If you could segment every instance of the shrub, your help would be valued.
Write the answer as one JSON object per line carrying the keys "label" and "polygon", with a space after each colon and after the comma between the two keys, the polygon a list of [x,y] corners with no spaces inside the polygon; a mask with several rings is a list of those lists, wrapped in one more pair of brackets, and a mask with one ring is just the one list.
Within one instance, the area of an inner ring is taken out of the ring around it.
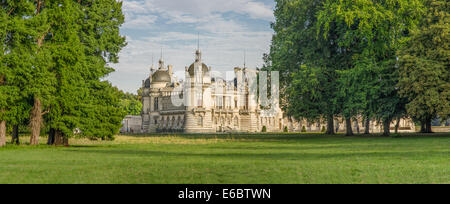
{"label": "shrub", "polygon": [[267,132],[267,127],[265,126],[263,126],[262,131],[262,132],[266,133],[264,132]]}
{"label": "shrub", "polygon": [[289,132],[289,130],[287,126],[284,127],[284,132],[287,133]]}
{"label": "shrub", "polygon": [[307,127],[303,126],[301,132],[306,132],[306,128]]}
{"label": "shrub", "polygon": [[326,132],[326,130],[325,126],[322,126],[322,130],[321,131],[322,133]]}

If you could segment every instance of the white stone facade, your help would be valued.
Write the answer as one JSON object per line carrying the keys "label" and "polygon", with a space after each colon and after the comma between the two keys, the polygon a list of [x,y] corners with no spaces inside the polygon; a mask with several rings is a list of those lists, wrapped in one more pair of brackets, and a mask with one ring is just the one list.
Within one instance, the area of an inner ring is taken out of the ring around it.
{"label": "white stone facade", "polygon": [[[231,132],[261,132],[265,125],[268,132],[278,132],[282,131],[284,126],[283,115],[278,103],[275,103],[270,110],[263,109],[258,102],[257,95],[249,86],[253,84],[247,80],[251,76],[256,77],[259,71],[245,68],[234,68],[235,79],[231,81],[227,81],[217,77],[213,77],[211,73],[212,69],[202,62],[202,53],[197,49],[195,62],[185,69],[186,78],[184,82],[180,82],[176,80],[173,74],[173,69],[170,65],[166,68],[162,59],[159,62],[159,66],[157,70],[152,68],[150,76],[143,83],[143,89],[142,132],[146,133],[167,132],[202,133]],[[174,99],[184,102],[182,105],[173,103]]]}

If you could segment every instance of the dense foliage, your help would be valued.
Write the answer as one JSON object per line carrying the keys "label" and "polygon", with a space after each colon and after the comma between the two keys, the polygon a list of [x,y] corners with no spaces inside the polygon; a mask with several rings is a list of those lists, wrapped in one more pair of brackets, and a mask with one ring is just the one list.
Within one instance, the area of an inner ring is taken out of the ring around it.
{"label": "dense foliage", "polygon": [[[125,44],[125,38],[119,35],[119,27],[124,23],[124,16],[122,12],[122,2],[111,0],[28,0],[19,1],[2,0],[0,4],[0,35],[2,52],[0,54],[0,120],[11,125],[22,125],[29,122],[31,130],[31,137],[30,144],[34,145],[39,143],[38,139],[43,125],[49,132],[49,144],[68,144],[68,139],[76,134],[106,139],[111,137],[118,132],[124,113],[119,106],[120,93],[108,82],[100,80],[113,71],[109,64],[118,62],[118,53]],[[5,137],[1,130],[4,126],[0,125],[0,138]]]}
{"label": "dense foliage", "polygon": [[125,93],[121,91],[120,104],[120,108],[128,115],[140,115],[142,110],[142,103],[140,94],[136,95],[131,93]]}
{"label": "dense foliage", "polygon": [[422,131],[431,132],[431,121],[437,116],[446,120],[450,115],[450,25],[450,2],[439,0],[430,0],[426,2],[427,10],[419,28],[413,31],[411,39],[407,43],[399,52],[400,74],[399,86],[401,95],[408,98],[407,111],[415,119],[425,124]]}
{"label": "dense foliage", "polygon": [[[333,120],[337,118],[345,118],[347,127],[351,127],[352,119],[362,116],[368,125],[369,120],[382,121],[385,135],[389,134],[391,121],[407,116],[423,120],[423,111],[432,120],[437,114],[443,118],[448,117],[449,103],[448,88],[450,84],[449,78],[448,15],[449,11],[448,2],[427,0],[343,0],[276,0],[275,21],[272,26],[275,32],[272,42],[270,54],[265,56],[266,69],[280,71],[282,79],[282,101],[288,115],[297,119],[305,118],[311,121],[326,119],[328,123],[328,134],[333,134]],[[407,73],[425,74],[422,81],[411,78]],[[347,135],[353,134],[351,128],[347,128]],[[429,69],[429,73],[423,73],[423,69]],[[428,67],[419,64],[430,63]],[[423,48],[428,47],[432,53]],[[422,116],[418,116],[419,111]]]}

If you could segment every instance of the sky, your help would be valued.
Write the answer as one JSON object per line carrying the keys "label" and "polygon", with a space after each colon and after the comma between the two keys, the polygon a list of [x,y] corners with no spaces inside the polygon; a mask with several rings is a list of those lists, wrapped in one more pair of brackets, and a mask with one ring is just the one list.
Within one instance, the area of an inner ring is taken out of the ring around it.
{"label": "sky", "polygon": [[273,10],[276,3],[272,0],[123,0],[123,11],[125,15],[125,22],[121,29],[121,34],[126,37],[128,45],[120,52],[120,62],[111,66],[117,70],[106,78],[115,86],[124,91],[134,93],[142,86],[142,80],[148,78],[152,61],[157,68],[157,63],[161,56],[161,48],[165,65],[172,65],[179,78],[183,78],[184,69],[195,61],[194,55],[199,39],[203,62],[218,72],[232,71],[236,66],[243,67],[245,55],[247,67],[252,68],[261,67],[263,64],[262,55],[269,52],[273,31],[269,25],[274,21]]}

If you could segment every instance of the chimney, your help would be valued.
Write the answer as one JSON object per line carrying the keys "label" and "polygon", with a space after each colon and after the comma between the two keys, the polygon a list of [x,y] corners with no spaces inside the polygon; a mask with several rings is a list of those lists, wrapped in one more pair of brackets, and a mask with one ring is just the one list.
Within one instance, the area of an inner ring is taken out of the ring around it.
{"label": "chimney", "polygon": [[172,82],[174,80],[173,75],[173,65],[168,65],[168,72],[170,76]]}
{"label": "chimney", "polygon": [[171,77],[173,74],[173,65],[169,65],[168,68],[168,72],[170,75]]}

